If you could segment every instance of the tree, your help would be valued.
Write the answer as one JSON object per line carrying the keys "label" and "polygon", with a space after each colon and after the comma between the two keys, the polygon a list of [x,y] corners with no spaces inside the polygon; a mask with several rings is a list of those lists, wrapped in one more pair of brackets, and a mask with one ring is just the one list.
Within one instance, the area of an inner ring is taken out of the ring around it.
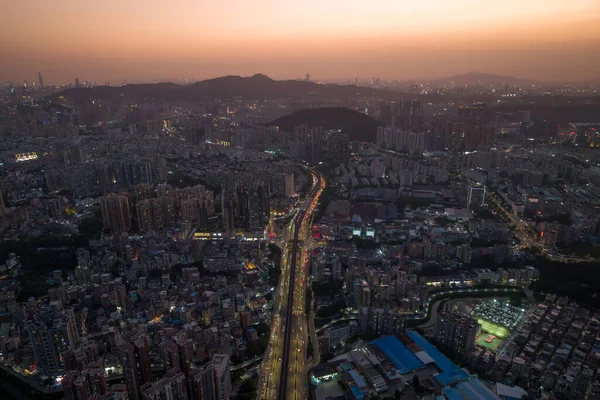
{"label": "tree", "polygon": [[260,323],[256,325],[255,328],[259,337],[265,335],[267,335],[267,337],[270,333],[270,328],[267,324],[263,323]]}
{"label": "tree", "polygon": [[340,299],[333,303],[328,306],[319,308],[317,312],[317,317],[321,318],[332,317],[339,314],[341,309],[343,309],[346,305],[344,299]]}
{"label": "tree", "polygon": [[326,362],[332,359],[335,355],[331,352],[327,351],[329,352],[325,353],[321,356],[321,360],[324,362]]}
{"label": "tree", "polygon": [[252,380],[251,379],[247,379],[242,382],[238,391],[237,399],[241,399],[244,400],[248,399],[252,399],[256,397],[256,386]]}
{"label": "tree", "polygon": [[79,233],[83,236],[91,238],[92,237],[100,237],[102,232],[103,228],[102,218],[100,210],[96,210],[91,217],[86,218],[82,220],[78,227]]}
{"label": "tree", "polygon": [[276,245],[272,243],[270,243],[269,242],[268,247],[270,253],[269,258],[274,259],[278,258],[280,259],[282,254],[282,250]]}
{"label": "tree", "polygon": [[261,353],[264,353],[268,345],[270,336],[268,335],[264,335],[260,337],[258,341]]}
{"label": "tree", "polygon": [[306,289],[305,300],[305,314],[308,315],[310,314],[312,301],[312,292],[310,289]]}
{"label": "tree", "polygon": [[269,253],[268,258],[273,264],[269,268],[269,282],[272,286],[276,286],[278,284],[279,278],[281,274],[281,263],[282,251],[277,245],[270,243],[268,246]]}
{"label": "tree", "polygon": [[253,358],[260,353],[260,346],[257,340],[252,342],[249,342],[246,347],[246,355],[249,359]]}
{"label": "tree", "polygon": [[412,379],[412,386],[415,388],[419,387],[420,383],[419,377],[418,374],[415,373]]}
{"label": "tree", "polygon": [[341,292],[343,284],[343,280],[333,280],[331,281],[325,281],[321,282],[317,281],[312,283],[312,288],[316,296],[332,296]]}
{"label": "tree", "polygon": [[494,219],[495,217],[494,213],[491,210],[487,209],[481,209],[483,210],[479,210],[476,214],[477,218],[486,219]]}

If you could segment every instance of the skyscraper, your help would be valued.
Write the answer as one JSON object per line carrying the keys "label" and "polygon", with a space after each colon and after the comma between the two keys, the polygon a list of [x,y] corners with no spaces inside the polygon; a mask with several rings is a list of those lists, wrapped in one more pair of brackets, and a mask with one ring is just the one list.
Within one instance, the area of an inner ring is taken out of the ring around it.
{"label": "skyscraper", "polygon": [[236,188],[235,207],[235,227],[248,228],[249,226],[249,193],[248,189],[245,185],[241,185]]}
{"label": "skyscraper", "polygon": [[270,209],[268,185],[267,185],[262,181],[256,181],[250,193],[248,199],[248,209],[249,225],[250,229],[263,229],[269,221]]}
{"label": "skyscraper", "polygon": [[184,373],[176,369],[172,369],[167,372],[166,376],[156,382],[149,382],[141,386],[140,390],[143,400],[187,400],[186,379]]}
{"label": "skyscraper", "polygon": [[112,193],[104,196],[101,200],[101,206],[103,223],[105,228],[111,228],[115,234],[116,233],[128,232],[131,228],[131,220],[128,195],[122,194],[116,194]]}
{"label": "skyscraper", "polygon": [[76,370],[71,370],[67,372],[63,378],[62,383],[65,395],[64,398],[67,400],[87,400],[97,398],[93,396],[103,395],[107,393],[107,385],[103,366],[101,362],[92,362],[85,369],[80,371]]}
{"label": "skyscraper", "polygon": [[83,372],[88,376],[88,380],[93,393],[104,394],[107,392],[107,385],[103,363],[99,360],[88,363],[87,367]]}
{"label": "skyscraper", "polygon": [[377,127],[377,144],[381,147],[394,150],[399,152],[413,154],[422,154],[425,149],[425,134],[422,132],[413,132],[391,127]]}
{"label": "skyscraper", "polygon": [[177,347],[175,343],[169,340],[164,340],[159,347],[159,352],[164,368],[168,370],[175,368],[179,369],[180,363],[179,353]]}
{"label": "skyscraper", "polygon": [[310,73],[307,73],[306,76],[305,81],[307,82],[311,82],[311,80]]}
{"label": "skyscraper", "polygon": [[139,400],[141,397],[138,390],[142,383],[138,373],[134,347],[131,343],[124,341],[119,344],[118,349],[121,364],[126,385],[127,385],[129,398],[132,400]]}
{"label": "skyscraper", "polygon": [[153,380],[151,364],[150,349],[148,338],[144,335],[137,335],[132,341],[133,345],[135,349],[136,361],[138,365],[141,378],[143,382],[150,382]]}
{"label": "skyscraper", "polygon": [[136,210],[138,230],[141,232],[146,232],[150,231],[154,229],[154,220],[152,210],[152,203],[148,200],[141,200],[136,205]]}
{"label": "skyscraper", "polygon": [[211,362],[215,371],[217,387],[217,391],[218,399],[223,400],[229,399],[231,395],[232,390],[232,386],[230,372],[230,356],[227,354],[215,354]]}
{"label": "skyscraper", "polygon": [[371,291],[368,285],[365,285],[363,282],[363,285],[361,293],[361,297],[360,306],[363,307],[368,307],[370,306],[371,298]]}
{"label": "skyscraper", "polygon": [[235,234],[235,213],[234,215],[235,206],[234,202],[231,198],[227,198],[228,194],[226,194],[224,189],[222,196],[222,205],[223,221],[224,227],[226,234],[226,236],[231,237]]}
{"label": "skyscraper", "polygon": [[217,400],[216,393],[216,387],[215,372],[211,363],[210,363],[196,370],[192,378],[192,400]]}
{"label": "skyscraper", "polygon": [[294,128],[294,134],[296,138],[302,145],[301,153],[300,155],[303,159],[311,164],[316,164],[322,160],[322,151],[323,129],[321,126],[313,127],[303,124],[304,125],[299,125]]}
{"label": "skyscraper", "polygon": [[464,121],[480,121],[484,119],[484,115],[486,111],[487,107],[487,103],[483,102],[476,102],[471,105],[473,106],[462,105],[462,104],[458,106],[457,115],[459,120]]}
{"label": "skyscraper", "polygon": [[89,267],[91,259],[90,254],[88,250],[84,248],[78,248],[76,252],[76,256],[78,264],[80,267],[85,268]]}
{"label": "skyscraper", "polygon": [[477,336],[480,332],[481,327],[473,318],[461,316],[453,313],[444,312],[440,312],[436,321],[435,328],[435,338],[441,343],[457,351],[457,353],[468,353],[473,347]]}
{"label": "skyscraper", "polygon": [[151,196],[151,186],[145,183],[141,183],[137,185],[136,186],[136,201],[150,200]]}
{"label": "skyscraper", "polygon": [[211,362],[196,372],[192,379],[193,393],[192,400],[228,400],[232,392],[232,387],[230,373],[230,356],[226,354],[215,354]]}
{"label": "skyscraper", "polygon": [[180,332],[173,336],[173,339],[177,347],[180,363],[179,367],[186,377],[186,379],[189,379],[191,372],[192,352],[191,341],[187,336],[186,332]]}
{"label": "skyscraper", "polygon": [[40,89],[43,89],[44,87],[44,83],[41,72],[38,72],[38,77],[39,81]]}
{"label": "skyscraper", "polygon": [[91,394],[91,390],[85,379],[85,377],[80,375],[79,371],[75,370],[71,370],[66,373],[63,378],[62,383],[63,388],[64,392],[64,398],[67,400],[87,400]]}
{"label": "skyscraper", "polygon": [[140,387],[145,383],[152,382],[152,372],[149,346],[147,338],[141,334],[129,341],[123,341],[119,344],[118,349],[122,368],[130,399],[134,400],[138,400],[142,399]]}
{"label": "skyscraper", "polygon": [[179,204],[180,208],[180,215],[183,220],[190,222],[194,222],[195,226],[201,229],[207,228],[208,224],[208,210],[207,203],[202,199],[196,198],[182,200]]}
{"label": "skyscraper", "polygon": [[284,191],[286,196],[293,196],[295,193],[295,187],[294,174],[292,173],[285,173],[284,176]]}
{"label": "skyscraper", "polygon": [[329,137],[327,141],[327,155],[328,161],[333,162],[347,162],[349,158],[350,154],[349,147],[349,139],[348,135],[337,132],[333,132]]}
{"label": "skyscraper", "polygon": [[75,87],[77,88],[81,87],[80,86],[79,78],[75,78]]}
{"label": "skyscraper", "polygon": [[494,144],[496,133],[496,128],[490,124],[486,125],[480,124],[464,124],[464,134],[461,139],[460,148],[461,151],[469,152],[477,150],[483,150],[488,151]]}
{"label": "skyscraper", "polygon": [[55,376],[62,375],[65,371],[65,366],[63,354],[70,346],[74,346],[79,340],[79,334],[77,330],[73,311],[69,309],[57,314],[51,310],[46,310],[43,314],[39,314],[34,322],[26,326],[33,349],[37,368],[41,371],[50,376]]}

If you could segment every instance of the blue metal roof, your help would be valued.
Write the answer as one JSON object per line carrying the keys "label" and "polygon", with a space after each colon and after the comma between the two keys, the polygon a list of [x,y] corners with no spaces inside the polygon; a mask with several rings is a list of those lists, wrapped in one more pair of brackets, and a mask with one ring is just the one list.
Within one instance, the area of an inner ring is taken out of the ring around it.
{"label": "blue metal roof", "polygon": [[348,370],[349,373],[359,388],[364,388],[367,386],[366,383],[360,374],[355,370]]}
{"label": "blue metal roof", "polygon": [[457,388],[446,387],[444,388],[443,389],[443,393],[445,397],[449,400],[465,400],[465,399]]}
{"label": "blue metal roof", "polygon": [[442,372],[435,377],[443,386],[445,386],[468,379],[469,375],[451,361],[441,352],[418,333],[414,331],[411,331],[406,334],[424,351],[433,359],[436,365]]}
{"label": "blue metal roof", "polygon": [[445,397],[449,400],[500,400],[499,397],[478,379],[470,379],[469,381],[460,383],[454,388],[447,386],[442,390]]}
{"label": "blue metal roof", "polygon": [[462,393],[465,399],[474,400],[500,400],[500,398],[489,388],[478,379],[472,379],[468,381],[460,383],[457,386],[458,390]]}
{"label": "blue metal roof", "polygon": [[356,386],[353,386],[350,388],[352,393],[357,400],[362,400],[364,399],[364,395],[362,393]]}
{"label": "blue metal roof", "polygon": [[461,370],[451,370],[453,371],[443,372],[435,376],[435,379],[442,385],[449,385],[454,384],[468,378],[468,375]]}
{"label": "blue metal roof", "polygon": [[394,336],[388,336],[376,339],[373,343],[377,345],[383,352],[394,364],[397,368],[399,373],[403,374],[424,367],[424,364],[416,357],[414,353],[410,350]]}

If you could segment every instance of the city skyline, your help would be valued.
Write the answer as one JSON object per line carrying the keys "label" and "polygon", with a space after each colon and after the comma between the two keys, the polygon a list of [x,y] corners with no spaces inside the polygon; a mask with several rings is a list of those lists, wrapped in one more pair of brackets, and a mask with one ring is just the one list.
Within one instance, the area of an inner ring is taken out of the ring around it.
{"label": "city skyline", "polygon": [[74,13],[67,11],[76,6],[68,0],[50,4],[38,1],[6,5],[6,15],[12,16],[1,29],[0,50],[5,56],[0,64],[0,81],[34,80],[40,70],[47,84],[71,82],[77,77],[91,81],[155,81],[167,77],[185,77],[203,79],[231,74],[246,76],[261,72],[277,79],[301,78],[309,71],[314,80],[341,80],[353,77],[381,76],[390,79],[432,79],[474,71],[546,81],[594,80],[600,78],[595,66],[600,59],[600,47],[597,6],[593,0],[575,0],[568,4],[558,1],[530,1],[525,4],[512,0],[481,7],[469,0],[447,3],[433,0],[412,4],[384,1],[373,2],[368,9],[358,2],[344,3],[345,7],[311,2],[296,6],[265,1],[258,4],[233,3],[223,6],[184,1],[176,8],[159,3],[150,4],[133,1],[122,4],[110,1],[99,4],[77,4]]}
{"label": "city skyline", "polygon": [[2,388],[14,399],[119,400],[255,400],[400,399],[407,400],[600,399],[600,68],[600,0],[519,0],[321,1],[232,0],[228,2],[135,0],[98,2],[7,0],[0,7],[5,18],[0,27],[0,367]]}

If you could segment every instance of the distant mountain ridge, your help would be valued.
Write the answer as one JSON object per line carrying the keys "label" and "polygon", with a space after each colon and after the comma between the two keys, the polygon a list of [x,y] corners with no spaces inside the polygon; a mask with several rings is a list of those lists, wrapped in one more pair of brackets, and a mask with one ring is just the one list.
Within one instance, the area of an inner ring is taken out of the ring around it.
{"label": "distant mountain ridge", "polygon": [[305,124],[311,127],[320,126],[327,130],[338,129],[349,136],[351,141],[355,141],[376,142],[377,126],[383,126],[384,124],[370,116],[352,110],[345,107],[326,107],[322,108],[305,109],[277,119],[267,124],[270,126],[277,126],[282,130],[288,132],[293,132],[295,126]]}
{"label": "distant mountain ridge", "polygon": [[[489,94],[473,95],[467,100],[462,94],[447,94],[443,96],[439,93],[419,94],[352,85],[322,84],[300,80],[274,80],[263,74],[257,74],[249,77],[231,75],[200,81],[190,85],[182,85],[171,83],[132,84],[116,87],[100,86],[92,88],[70,88],[49,97],[53,99],[63,96],[71,101],[87,101],[91,99],[111,99],[124,98],[142,101],[167,101],[202,102],[217,99],[227,99],[236,98],[254,100],[271,100],[288,98],[301,99],[330,99],[347,100],[371,98],[384,101],[401,100],[418,100],[427,102],[468,101],[488,101]],[[535,84],[535,82],[525,79],[473,72],[430,81],[441,86],[447,85],[452,81],[457,85],[493,84],[497,86],[506,84],[510,86]]]}
{"label": "distant mountain ridge", "polygon": [[[92,98],[101,98],[110,99],[120,97],[142,99],[181,101],[206,101],[217,98],[235,98],[271,100],[281,98],[300,98],[307,97],[343,99],[361,97],[378,97],[389,100],[400,99],[405,95],[398,92],[348,85],[324,84],[295,80],[276,81],[263,74],[257,74],[250,77],[232,76],[226,76],[200,81],[190,85],[180,85],[173,83],[147,84],[131,84],[120,87],[112,87],[102,86],[91,88],[71,88],[58,93],[54,97],[63,96],[70,100],[84,100]],[[405,94],[414,99],[414,95]]]}

